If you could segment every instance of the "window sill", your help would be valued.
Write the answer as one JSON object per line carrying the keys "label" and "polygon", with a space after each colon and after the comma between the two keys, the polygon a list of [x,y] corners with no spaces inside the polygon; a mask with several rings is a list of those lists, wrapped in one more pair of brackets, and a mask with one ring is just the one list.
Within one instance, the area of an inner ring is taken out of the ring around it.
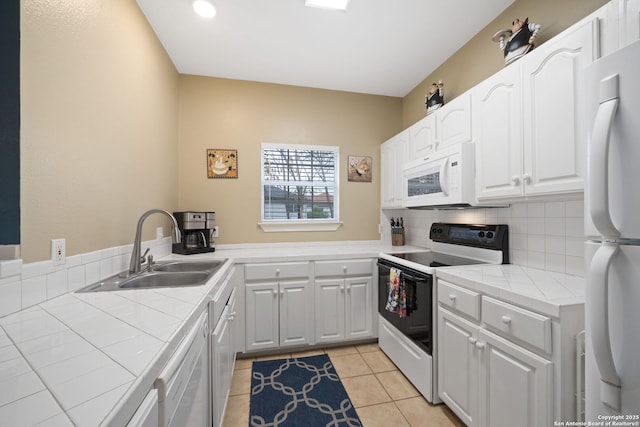
{"label": "window sill", "polygon": [[292,222],[262,222],[258,224],[264,232],[297,232],[304,231],[302,232],[321,231],[336,231],[342,224],[342,222],[336,221],[325,222],[309,221],[296,221]]}

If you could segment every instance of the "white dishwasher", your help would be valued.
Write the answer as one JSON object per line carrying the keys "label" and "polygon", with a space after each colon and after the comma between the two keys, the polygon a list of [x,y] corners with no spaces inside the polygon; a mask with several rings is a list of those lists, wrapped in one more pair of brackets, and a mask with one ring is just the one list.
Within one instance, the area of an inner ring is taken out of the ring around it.
{"label": "white dishwasher", "polygon": [[189,332],[171,358],[156,381],[155,385],[158,391],[159,421],[159,427],[172,426],[191,426],[196,427],[210,425],[208,375],[209,377],[207,344],[208,328],[208,315],[206,309],[194,326]]}

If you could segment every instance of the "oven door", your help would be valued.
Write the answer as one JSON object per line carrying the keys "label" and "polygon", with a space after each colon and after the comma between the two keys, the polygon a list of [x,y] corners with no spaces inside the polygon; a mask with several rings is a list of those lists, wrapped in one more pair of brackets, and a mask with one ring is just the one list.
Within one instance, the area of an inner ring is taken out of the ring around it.
{"label": "oven door", "polygon": [[[432,323],[433,291],[433,281],[431,275],[408,268],[380,258],[378,264],[379,279],[378,312],[401,333],[409,338],[428,354],[432,355],[433,343]],[[401,270],[401,278],[407,287],[415,288],[415,294],[416,308],[405,317],[400,317],[397,313],[391,312],[386,309],[390,291],[390,268],[396,268]]]}

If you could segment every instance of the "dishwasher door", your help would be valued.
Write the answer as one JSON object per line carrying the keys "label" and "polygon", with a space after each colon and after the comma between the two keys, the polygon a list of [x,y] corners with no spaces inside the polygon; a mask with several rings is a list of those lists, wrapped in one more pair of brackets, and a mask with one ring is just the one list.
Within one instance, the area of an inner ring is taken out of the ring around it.
{"label": "dishwasher door", "polygon": [[169,361],[156,381],[156,387],[158,391],[158,398],[160,426],[206,426],[210,424],[208,371],[208,347],[207,343],[208,331],[208,315],[206,309]]}

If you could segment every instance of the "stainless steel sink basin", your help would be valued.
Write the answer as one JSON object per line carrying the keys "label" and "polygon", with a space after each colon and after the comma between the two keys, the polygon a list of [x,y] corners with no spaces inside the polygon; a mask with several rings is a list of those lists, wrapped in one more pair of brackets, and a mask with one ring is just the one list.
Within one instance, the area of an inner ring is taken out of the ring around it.
{"label": "stainless steel sink basin", "polygon": [[210,261],[177,261],[159,262],[154,264],[152,271],[173,272],[206,271],[211,272],[215,272],[223,265],[226,260],[214,260]]}
{"label": "stainless steel sink basin", "polygon": [[119,289],[136,289],[147,288],[170,287],[198,286],[203,284],[207,281],[211,274],[206,271],[183,271],[179,272],[153,272],[145,273],[131,277],[119,285]]}
{"label": "stainless steel sink basin", "polygon": [[152,270],[128,276],[126,272],[93,284],[79,290],[76,292],[97,292],[133,289],[161,288],[199,286],[204,285],[216,272],[224,263],[226,259],[220,260],[198,261],[176,261],[160,262],[153,265]]}

